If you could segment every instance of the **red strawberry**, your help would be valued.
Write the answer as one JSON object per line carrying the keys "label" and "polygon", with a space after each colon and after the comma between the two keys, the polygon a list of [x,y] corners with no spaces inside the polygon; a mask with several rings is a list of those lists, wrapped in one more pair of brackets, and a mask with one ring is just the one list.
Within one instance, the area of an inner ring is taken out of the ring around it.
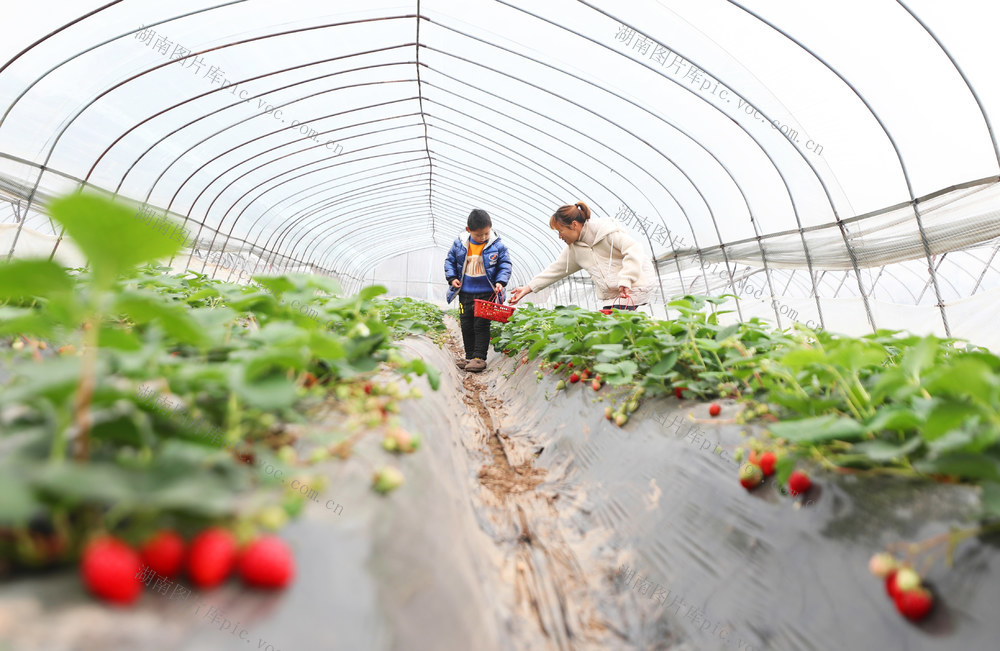
{"label": "red strawberry", "polygon": [[591,372],[589,368],[585,368],[582,372],[581,374],[581,378],[585,380],[589,378],[591,376]]}
{"label": "red strawberry", "polygon": [[775,471],[776,455],[772,452],[765,452],[759,456],[759,465],[764,475],[769,476],[773,475]]}
{"label": "red strawberry", "polygon": [[931,593],[925,588],[920,587],[907,591],[901,591],[894,598],[897,610],[907,618],[913,621],[918,621],[924,619],[933,607],[933,598]]}
{"label": "red strawberry", "polygon": [[295,565],[293,556],[287,544],[277,536],[268,535],[260,538],[249,544],[240,557],[238,565],[238,571],[244,582],[248,585],[261,588],[283,588],[291,581],[295,574]]}
{"label": "red strawberry", "polygon": [[568,369],[569,368],[573,368],[574,367],[574,363],[572,361],[567,364]]}
{"label": "red strawberry", "polygon": [[688,389],[686,388],[688,387],[675,387],[674,391],[677,399],[682,399],[682,392]]}
{"label": "red strawberry", "polygon": [[363,389],[365,393],[369,395],[372,393],[373,387],[373,386],[371,382],[367,382],[363,385]]}
{"label": "red strawberry", "polygon": [[560,368],[561,364],[562,363],[555,363],[553,367],[553,371],[557,370]]}
{"label": "red strawberry", "polygon": [[179,574],[183,562],[185,550],[185,542],[178,533],[171,531],[160,531],[145,543],[140,550],[140,556],[143,563],[158,574],[173,579]]}
{"label": "red strawberry", "polygon": [[743,487],[749,491],[759,485],[763,479],[763,475],[759,466],[751,463],[746,463],[741,467],[740,476],[740,482]]}
{"label": "red strawberry", "polygon": [[900,593],[900,592],[896,583],[896,578],[897,570],[893,569],[887,576],[886,574],[885,583],[886,590],[891,599],[895,599]]}
{"label": "red strawberry", "polygon": [[711,417],[717,417],[721,412],[721,406],[716,403],[712,403],[709,408],[709,413]]}
{"label": "red strawberry", "polygon": [[200,587],[209,588],[219,585],[230,575],[236,560],[237,552],[236,540],[230,532],[221,528],[215,527],[204,530],[192,541],[189,553],[188,567],[187,571],[193,582]]}
{"label": "red strawberry", "polygon": [[96,596],[107,601],[123,605],[133,603],[141,592],[143,585],[138,576],[142,569],[142,565],[139,555],[125,543],[116,538],[106,536],[94,540],[88,544],[83,553],[80,568],[84,584]]}
{"label": "red strawberry", "polygon": [[797,470],[792,472],[788,479],[788,486],[790,494],[794,496],[806,492],[811,486],[811,481],[807,474]]}
{"label": "red strawberry", "polygon": [[591,384],[594,391],[599,391],[602,387],[600,380],[594,379]]}
{"label": "red strawberry", "polygon": [[575,373],[572,373],[569,378],[570,383],[575,383],[579,382],[580,378],[579,374]]}

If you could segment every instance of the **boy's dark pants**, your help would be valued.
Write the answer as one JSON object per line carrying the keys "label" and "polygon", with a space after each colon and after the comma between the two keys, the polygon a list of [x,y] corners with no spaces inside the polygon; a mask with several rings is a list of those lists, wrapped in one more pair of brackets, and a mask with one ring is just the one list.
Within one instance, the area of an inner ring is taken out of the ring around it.
{"label": "boy's dark pants", "polygon": [[486,359],[491,337],[491,326],[492,322],[488,319],[474,316],[474,303],[475,299],[488,300],[494,295],[490,292],[482,293],[473,293],[459,292],[460,320],[466,359]]}

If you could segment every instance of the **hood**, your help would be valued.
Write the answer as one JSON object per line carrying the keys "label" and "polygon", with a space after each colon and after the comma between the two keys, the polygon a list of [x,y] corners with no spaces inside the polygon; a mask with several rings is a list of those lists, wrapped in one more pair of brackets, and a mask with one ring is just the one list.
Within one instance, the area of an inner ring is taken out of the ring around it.
{"label": "hood", "polygon": [[[489,246],[499,239],[499,235],[497,233],[495,229],[491,229],[490,237],[484,247],[484,248]],[[460,240],[464,246],[468,246],[470,242],[471,234],[467,231],[465,231],[460,234]]]}
{"label": "hood", "polygon": [[592,247],[597,243],[609,235],[620,230],[620,225],[612,219],[591,217],[584,225],[579,236],[578,241]]}

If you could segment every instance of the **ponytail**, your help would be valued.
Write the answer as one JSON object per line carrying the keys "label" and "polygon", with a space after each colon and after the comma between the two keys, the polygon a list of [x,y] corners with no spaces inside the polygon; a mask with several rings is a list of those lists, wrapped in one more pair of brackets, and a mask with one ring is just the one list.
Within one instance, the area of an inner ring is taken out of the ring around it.
{"label": "ponytail", "polygon": [[585,223],[590,219],[591,212],[586,203],[580,201],[575,204],[561,206],[552,216],[550,220],[550,226],[554,229],[556,222],[568,227],[574,222]]}

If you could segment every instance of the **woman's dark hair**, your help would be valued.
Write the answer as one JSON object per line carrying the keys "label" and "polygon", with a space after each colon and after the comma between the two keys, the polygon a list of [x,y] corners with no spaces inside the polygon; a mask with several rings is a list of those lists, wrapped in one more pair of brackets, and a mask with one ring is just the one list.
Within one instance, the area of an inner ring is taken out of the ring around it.
{"label": "woman's dark hair", "polygon": [[575,204],[561,206],[552,216],[550,220],[550,227],[554,229],[557,222],[568,227],[574,222],[586,223],[590,217],[590,208],[582,201]]}
{"label": "woman's dark hair", "polygon": [[490,215],[485,210],[479,209],[473,209],[469,215],[467,223],[469,230],[474,231],[480,230],[484,228],[492,226]]}

